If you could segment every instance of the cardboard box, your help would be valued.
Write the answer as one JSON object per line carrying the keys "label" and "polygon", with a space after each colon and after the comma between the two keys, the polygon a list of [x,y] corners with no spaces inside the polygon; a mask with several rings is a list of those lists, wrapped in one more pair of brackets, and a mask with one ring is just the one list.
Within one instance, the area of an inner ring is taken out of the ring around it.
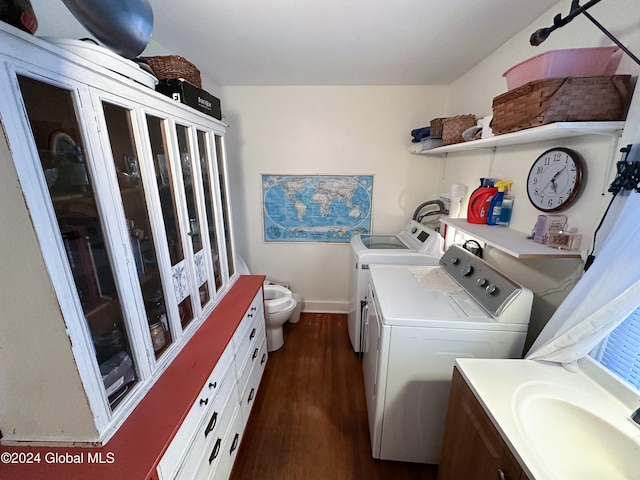
{"label": "cardboard box", "polygon": [[164,79],[159,81],[156,90],[161,93],[172,98],[177,101],[190,106],[198,110],[219,120],[222,120],[220,100],[214,96],[184,80],[180,79]]}

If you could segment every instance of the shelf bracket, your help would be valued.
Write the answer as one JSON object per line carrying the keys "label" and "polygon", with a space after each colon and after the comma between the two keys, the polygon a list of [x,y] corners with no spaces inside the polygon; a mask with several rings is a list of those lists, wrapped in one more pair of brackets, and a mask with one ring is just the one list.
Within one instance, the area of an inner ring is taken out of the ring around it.
{"label": "shelf bracket", "polygon": [[444,180],[446,177],[446,169],[448,156],[448,152],[446,152],[442,154],[441,163],[441,180]]}
{"label": "shelf bracket", "polygon": [[497,148],[498,147],[494,146],[490,149],[491,152],[489,160],[488,177],[492,177],[494,164],[496,155]]}

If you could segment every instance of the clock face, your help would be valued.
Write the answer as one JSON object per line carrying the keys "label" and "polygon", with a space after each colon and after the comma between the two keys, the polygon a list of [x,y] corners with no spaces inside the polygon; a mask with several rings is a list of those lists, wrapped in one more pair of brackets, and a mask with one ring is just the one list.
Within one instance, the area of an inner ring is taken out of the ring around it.
{"label": "clock face", "polygon": [[527,191],[529,199],[536,208],[545,212],[553,212],[562,210],[570,206],[577,198],[582,188],[584,172],[584,161],[578,152],[567,148],[557,147],[546,151],[538,157],[532,166],[527,179]]}

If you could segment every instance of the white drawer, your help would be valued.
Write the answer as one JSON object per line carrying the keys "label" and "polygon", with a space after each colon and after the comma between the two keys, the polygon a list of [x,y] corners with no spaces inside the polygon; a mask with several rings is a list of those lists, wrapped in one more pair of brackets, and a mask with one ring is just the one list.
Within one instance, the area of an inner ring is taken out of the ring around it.
{"label": "white drawer", "polygon": [[239,367],[238,380],[238,390],[241,396],[242,395],[248,382],[254,366],[258,363],[262,363],[266,362],[267,355],[266,348],[266,340],[264,334],[259,343],[256,343],[250,355],[247,355],[244,364]]}
{"label": "white drawer", "polygon": [[251,362],[248,366],[247,370],[249,371],[248,379],[241,391],[241,395],[240,400],[242,409],[244,424],[245,424],[249,417],[250,412],[253,406],[255,397],[266,365],[266,361],[268,357],[267,348],[267,343],[265,338],[261,346],[255,362]]}
{"label": "white drawer", "polygon": [[207,412],[207,414],[202,423],[198,426],[195,437],[179,469],[176,479],[183,480],[189,480],[193,479],[206,452],[213,448],[216,437],[224,433],[228,425],[228,420],[238,401],[238,396],[235,386],[235,377],[231,368],[223,380],[219,391]]}
{"label": "white drawer", "polygon": [[231,367],[234,358],[232,346],[228,345],[201,390],[196,400],[164,454],[158,466],[158,471],[161,479],[173,479],[196,433],[198,426],[203,420],[209,410],[210,405],[219,390],[226,375],[229,382],[233,384],[235,380],[235,373]]}
{"label": "white drawer", "polygon": [[254,298],[250,306],[236,330],[233,336],[232,341],[236,354],[246,337],[253,337],[252,332],[256,327],[256,325],[260,323],[264,324],[264,317],[262,289],[260,289]]}
{"label": "white drawer", "polygon": [[255,353],[255,348],[259,349],[263,340],[265,337],[266,327],[263,322],[256,322],[257,324],[250,331],[245,334],[243,343],[242,343],[235,356],[235,361],[234,363],[237,377],[240,378],[242,375],[243,368]]}
{"label": "white drawer", "polygon": [[244,430],[240,407],[236,406],[232,422],[225,438],[222,449],[221,457],[215,470],[208,480],[227,480],[230,476],[237,454]]}
{"label": "white drawer", "polygon": [[199,480],[204,480],[219,477],[215,476],[221,462],[225,459],[227,450],[227,445],[231,446],[235,434],[238,430],[236,417],[239,416],[240,408],[239,404],[233,401],[229,401],[224,410],[224,414],[220,426],[219,435],[215,435],[215,439],[210,445],[200,463],[199,468],[195,477],[190,477]]}

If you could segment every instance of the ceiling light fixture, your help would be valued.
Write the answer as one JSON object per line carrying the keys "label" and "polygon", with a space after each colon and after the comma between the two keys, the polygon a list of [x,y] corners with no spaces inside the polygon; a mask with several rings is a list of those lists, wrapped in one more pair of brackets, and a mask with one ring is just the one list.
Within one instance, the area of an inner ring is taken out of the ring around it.
{"label": "ceiling light fixture", "polygon": [[530,44],[533,46],[538,46],[546,40],[553,31],[566,25],[578,15],[583,14],[610,39],[617,45],[638,64],[640,65],[640,59],[636,56],[611,33],[591,15],[586,11],[591,7],[602,0],[591,0],[581,7],[578,0],[572,0],[570,13],[566,17],[562,18],[561,14],[558,14],[554,17],[552,26],[545,28],[539,29],[532,34],[530,38]]}

